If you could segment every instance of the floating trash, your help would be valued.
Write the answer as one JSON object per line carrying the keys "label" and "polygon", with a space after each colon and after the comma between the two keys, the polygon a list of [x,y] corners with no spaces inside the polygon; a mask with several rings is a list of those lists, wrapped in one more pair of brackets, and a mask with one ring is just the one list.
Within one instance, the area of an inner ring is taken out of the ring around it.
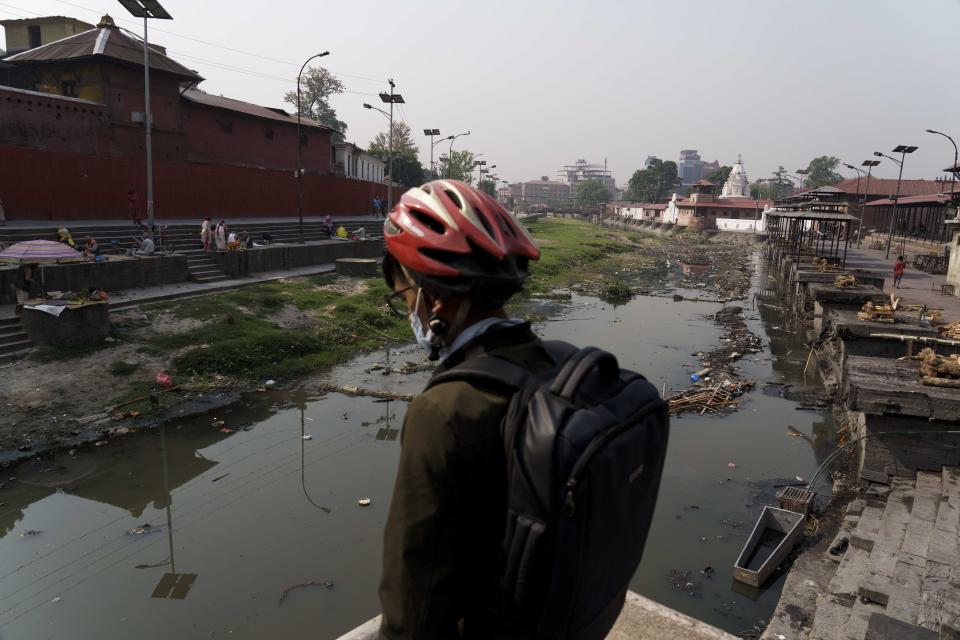
{"label": "floating trash", "polygon": [[372,502],[370,498],[362,498],[358,500],[358,505],[361,506],[369,506]]}

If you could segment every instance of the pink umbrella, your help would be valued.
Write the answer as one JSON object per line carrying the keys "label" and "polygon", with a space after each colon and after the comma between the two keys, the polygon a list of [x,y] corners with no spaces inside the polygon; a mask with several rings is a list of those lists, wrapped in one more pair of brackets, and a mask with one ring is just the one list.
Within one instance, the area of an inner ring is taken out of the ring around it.
{"label": "pink umbrella", "polygon": [[82,254],[69,246],[60,242],[45,240],[30,240],[15,243],[0,253],[0,261],[43,264],[55,263],[65,260],[82,258]]}

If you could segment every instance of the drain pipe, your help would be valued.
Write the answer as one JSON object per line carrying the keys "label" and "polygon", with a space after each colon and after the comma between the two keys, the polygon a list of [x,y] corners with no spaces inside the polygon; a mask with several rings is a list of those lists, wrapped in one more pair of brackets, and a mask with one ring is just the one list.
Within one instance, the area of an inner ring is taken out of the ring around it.
{"label": "drain pipe", "polygon": [[828,465],[841,452],[852,445],[868,438],[886,435],[909,435],[932,434],[952,434],[956,435],[960,434],[960,430],[954,429],[949,430],[898,430],[873,433],[858,437],[840,446],[828,456],[818,468],[805,488],[811,491],[816,481]]}

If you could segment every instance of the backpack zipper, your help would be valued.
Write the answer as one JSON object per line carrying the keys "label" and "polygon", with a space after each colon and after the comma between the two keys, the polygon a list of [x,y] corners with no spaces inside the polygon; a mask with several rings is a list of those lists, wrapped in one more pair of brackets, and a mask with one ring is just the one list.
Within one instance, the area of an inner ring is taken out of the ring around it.
{"label": "backpack zipper", "polygon": [[591,441],[587,447],[577,460],[566,483],[567,490],[564,500],[564,504],[561,512],[564,517],[572,517],[575,512],[575,505],[574,492],[578,484],[579,478],[586,466],[599,449],[610,439],[618,435],[633,425],[633,417],[649,408],[649,404],[643,406],[626,421],[615,428],[610,429]]}

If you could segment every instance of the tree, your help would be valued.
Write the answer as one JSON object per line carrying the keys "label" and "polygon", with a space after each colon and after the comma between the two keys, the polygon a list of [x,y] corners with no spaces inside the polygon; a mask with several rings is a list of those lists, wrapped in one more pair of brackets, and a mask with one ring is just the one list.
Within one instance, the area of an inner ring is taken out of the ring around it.
{"label": "tree", "polygon": [[478,184],[478,188],[482,191],[495,198],[496,198],[496,185],[495,181],[483,179]]}
{"label": "tree", "polygon": [[667,192],[680,184],[680,180],[677,174],[677,164],[672,161],[663,161],[659,159],[653,159],[648,168],[635,171],[628,182],[628,188],[625,194],[625,199],[636,202],[659,202]]}
{"label": "tree", "polygon": [[776,171],[772,172],[773,177],[768,183],[771,198],[776,199],[790,195],[793,191],[795,186],[792,180],[787,177],[787,172],[781,164]]}
{"label": "tree", "polygon": [[610,199],[610,194],[603,182],[597,179],[589,179],[580,182],[577,187],[577,203],[583,205],[593,205]]}
{"label": "tree", "polygon": [[727,181],[732,170],[732,167],[728,166],[721,166],[720,168],[710,173],[705,179],[719,186]]}
{"label": "tree", "polygon": [[805,186],[810,189],[814,189],[826,185],[831,185],[843,180],[843,176],[836,171],[837,168],[840,164],[840,159],[832,156],[822,156],[812,159],[807,168],[807,173],[805,182]]}
{"label": "tree", "polygon": [[393,179],[397,182],[407,187],[414,187],[422,185],[425,182],[424,169],[417,157],[407,154],[406,155],[396,156],[393,159]]}
{"label": "tree", "polygon": [[[393,125],[393,145],[394,157],[403,156],[410,156],[417,157],[419,152],[418,148],[413,140],[410,127],[405,122],[398,120],[394,120]],[[368,152],[382,158],[386,159],[389,155],[390,143],[389,132],[382,132],[377,134],[368,146]]]}
{"label": "tree", "polygon": [[469,184],[473,184],[474,160],[475,157],[473,153],[467,150],[455,151],[449,156],[445,155],[441,157],[438,167],[439,174],[441,178],[446,178],[460,180]]}
{"label": "tree", "polygon": [[[324,67],[308,67],[301,79],[300,89],[301,93],[300,108],[300,115],[317,121],[345,134],[347,129],[346,123],[336,118],[336,111],[329,105],[329,100],[332,95],[338,95],[344,93],[345,87],[341,81]],[[297,108],[297,91],[288,91],[283,100]]]}

